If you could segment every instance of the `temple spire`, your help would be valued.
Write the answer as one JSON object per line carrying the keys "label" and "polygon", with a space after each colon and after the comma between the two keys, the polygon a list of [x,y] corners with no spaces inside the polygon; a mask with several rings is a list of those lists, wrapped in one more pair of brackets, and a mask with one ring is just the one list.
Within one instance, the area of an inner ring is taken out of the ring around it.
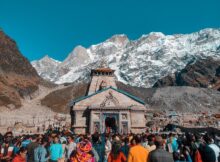
{"label": "temple spire", "polygon": [[91,94],[96,92],[100,90],[105,88],[112,87],[117,88],[115,80],[114,71],[116,71],[108,67],[107,62],[105,58],[102,58],[102,59],[99,64],[99,67],[91,70],[91,78],[92,76],[91,83],[89,89],[88,94]]}

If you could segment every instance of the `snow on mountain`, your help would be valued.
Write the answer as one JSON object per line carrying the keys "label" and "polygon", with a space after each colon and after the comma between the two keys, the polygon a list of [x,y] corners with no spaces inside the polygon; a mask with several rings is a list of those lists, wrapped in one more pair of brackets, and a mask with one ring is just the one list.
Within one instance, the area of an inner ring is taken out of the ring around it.
{"label": "snow on mountain", "polygon": [[118,80],[133,86],[150,87],[159,79],[182,69],[188,64],[196,59],[209,57],[220,58],[220,29],[207,28],[195,33],[187,34],[165,35],[160,32],[152,32],[143,36],[136,40],[129,40],[126,35],[116,35],[97,45],[93,45],[87,49],[81,46],[77,46],[62,63],[56,62],[50,58],[46,64],[42,63],[44,59],[32,62],[33,65],[41,76],[46,79],[54,82],[58,84],[77,81],[88,80],[89,76],[90,70],[99,66],[102,60],[106,61],[109,67],[116,70],[115,74]]}
{"label": "snow on mountain", "polygon": [[70,69],[68,68],[72,68],[82,65],[80,64],[85,64],[91,61],[88,52],[87,54],[87,49],[81,46],[77,46],[68,56],[61,64],[60,67],[66,68]]}
{"label": "snow on mountain", "polygon": [[61,62],[53,59],[51,58],[47,55],[41,59],[37,61],[32,61],[31,63],[32,65],[37,71],[40,76],[47,80],[54,81],[56,80],[54,79],[58,76],[57,71],[59,69],[58,66],[59,64],[60,66]]}

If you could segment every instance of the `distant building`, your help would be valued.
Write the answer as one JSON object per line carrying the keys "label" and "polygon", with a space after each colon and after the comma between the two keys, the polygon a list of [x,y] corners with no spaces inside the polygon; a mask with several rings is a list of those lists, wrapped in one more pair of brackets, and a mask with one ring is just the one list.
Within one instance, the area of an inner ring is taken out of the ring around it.
{"label": "distant building", "polygon": [[180,117],[180,115],[175,112],[177,111],[167,111],[166,114],[166,116],[170,118],[171,119],[176,119]]}
{"label": "distant building", "polygon": [[102,133],[107,132],[116,132],[124,134],[132,132],[141,132],[145,131],[145,123],[146,125],[145,112],[146,110],[144,101],[139,98],[117,88],[114,75],[114,70],[107,68],[98,68],[91,71],[91,75],[92,79],[89,87],[87,95],[73,100],[70,105],[71,109],[72,125],[75,133],[91,133],[98,132]]}

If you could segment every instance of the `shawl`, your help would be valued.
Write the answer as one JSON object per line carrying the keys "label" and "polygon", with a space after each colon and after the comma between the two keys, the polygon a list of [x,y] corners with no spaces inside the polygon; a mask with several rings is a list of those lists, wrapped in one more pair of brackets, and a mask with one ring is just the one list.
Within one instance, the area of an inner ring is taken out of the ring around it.
{"label": "shawl", "polygon": [[91,142],[88,141],[88,140],[84,140],[80,142],[77,145],[77,149],[75,154],[72,158],[71,156],[71,162],[91,162],[93,161],[93,157],[91,153],[90,153],[92,149],[92,145]]}

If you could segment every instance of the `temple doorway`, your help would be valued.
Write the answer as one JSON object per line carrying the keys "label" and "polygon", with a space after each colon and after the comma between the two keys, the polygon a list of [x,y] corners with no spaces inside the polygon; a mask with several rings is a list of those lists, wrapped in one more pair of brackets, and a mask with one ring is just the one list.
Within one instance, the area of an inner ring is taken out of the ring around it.
{"label": "temple doorway", "polygon": [[107,116],[106,114],[105,123],[105,132],[108,133],[116,133],[118,130],[118,115],[116,114],[108,114]]}

